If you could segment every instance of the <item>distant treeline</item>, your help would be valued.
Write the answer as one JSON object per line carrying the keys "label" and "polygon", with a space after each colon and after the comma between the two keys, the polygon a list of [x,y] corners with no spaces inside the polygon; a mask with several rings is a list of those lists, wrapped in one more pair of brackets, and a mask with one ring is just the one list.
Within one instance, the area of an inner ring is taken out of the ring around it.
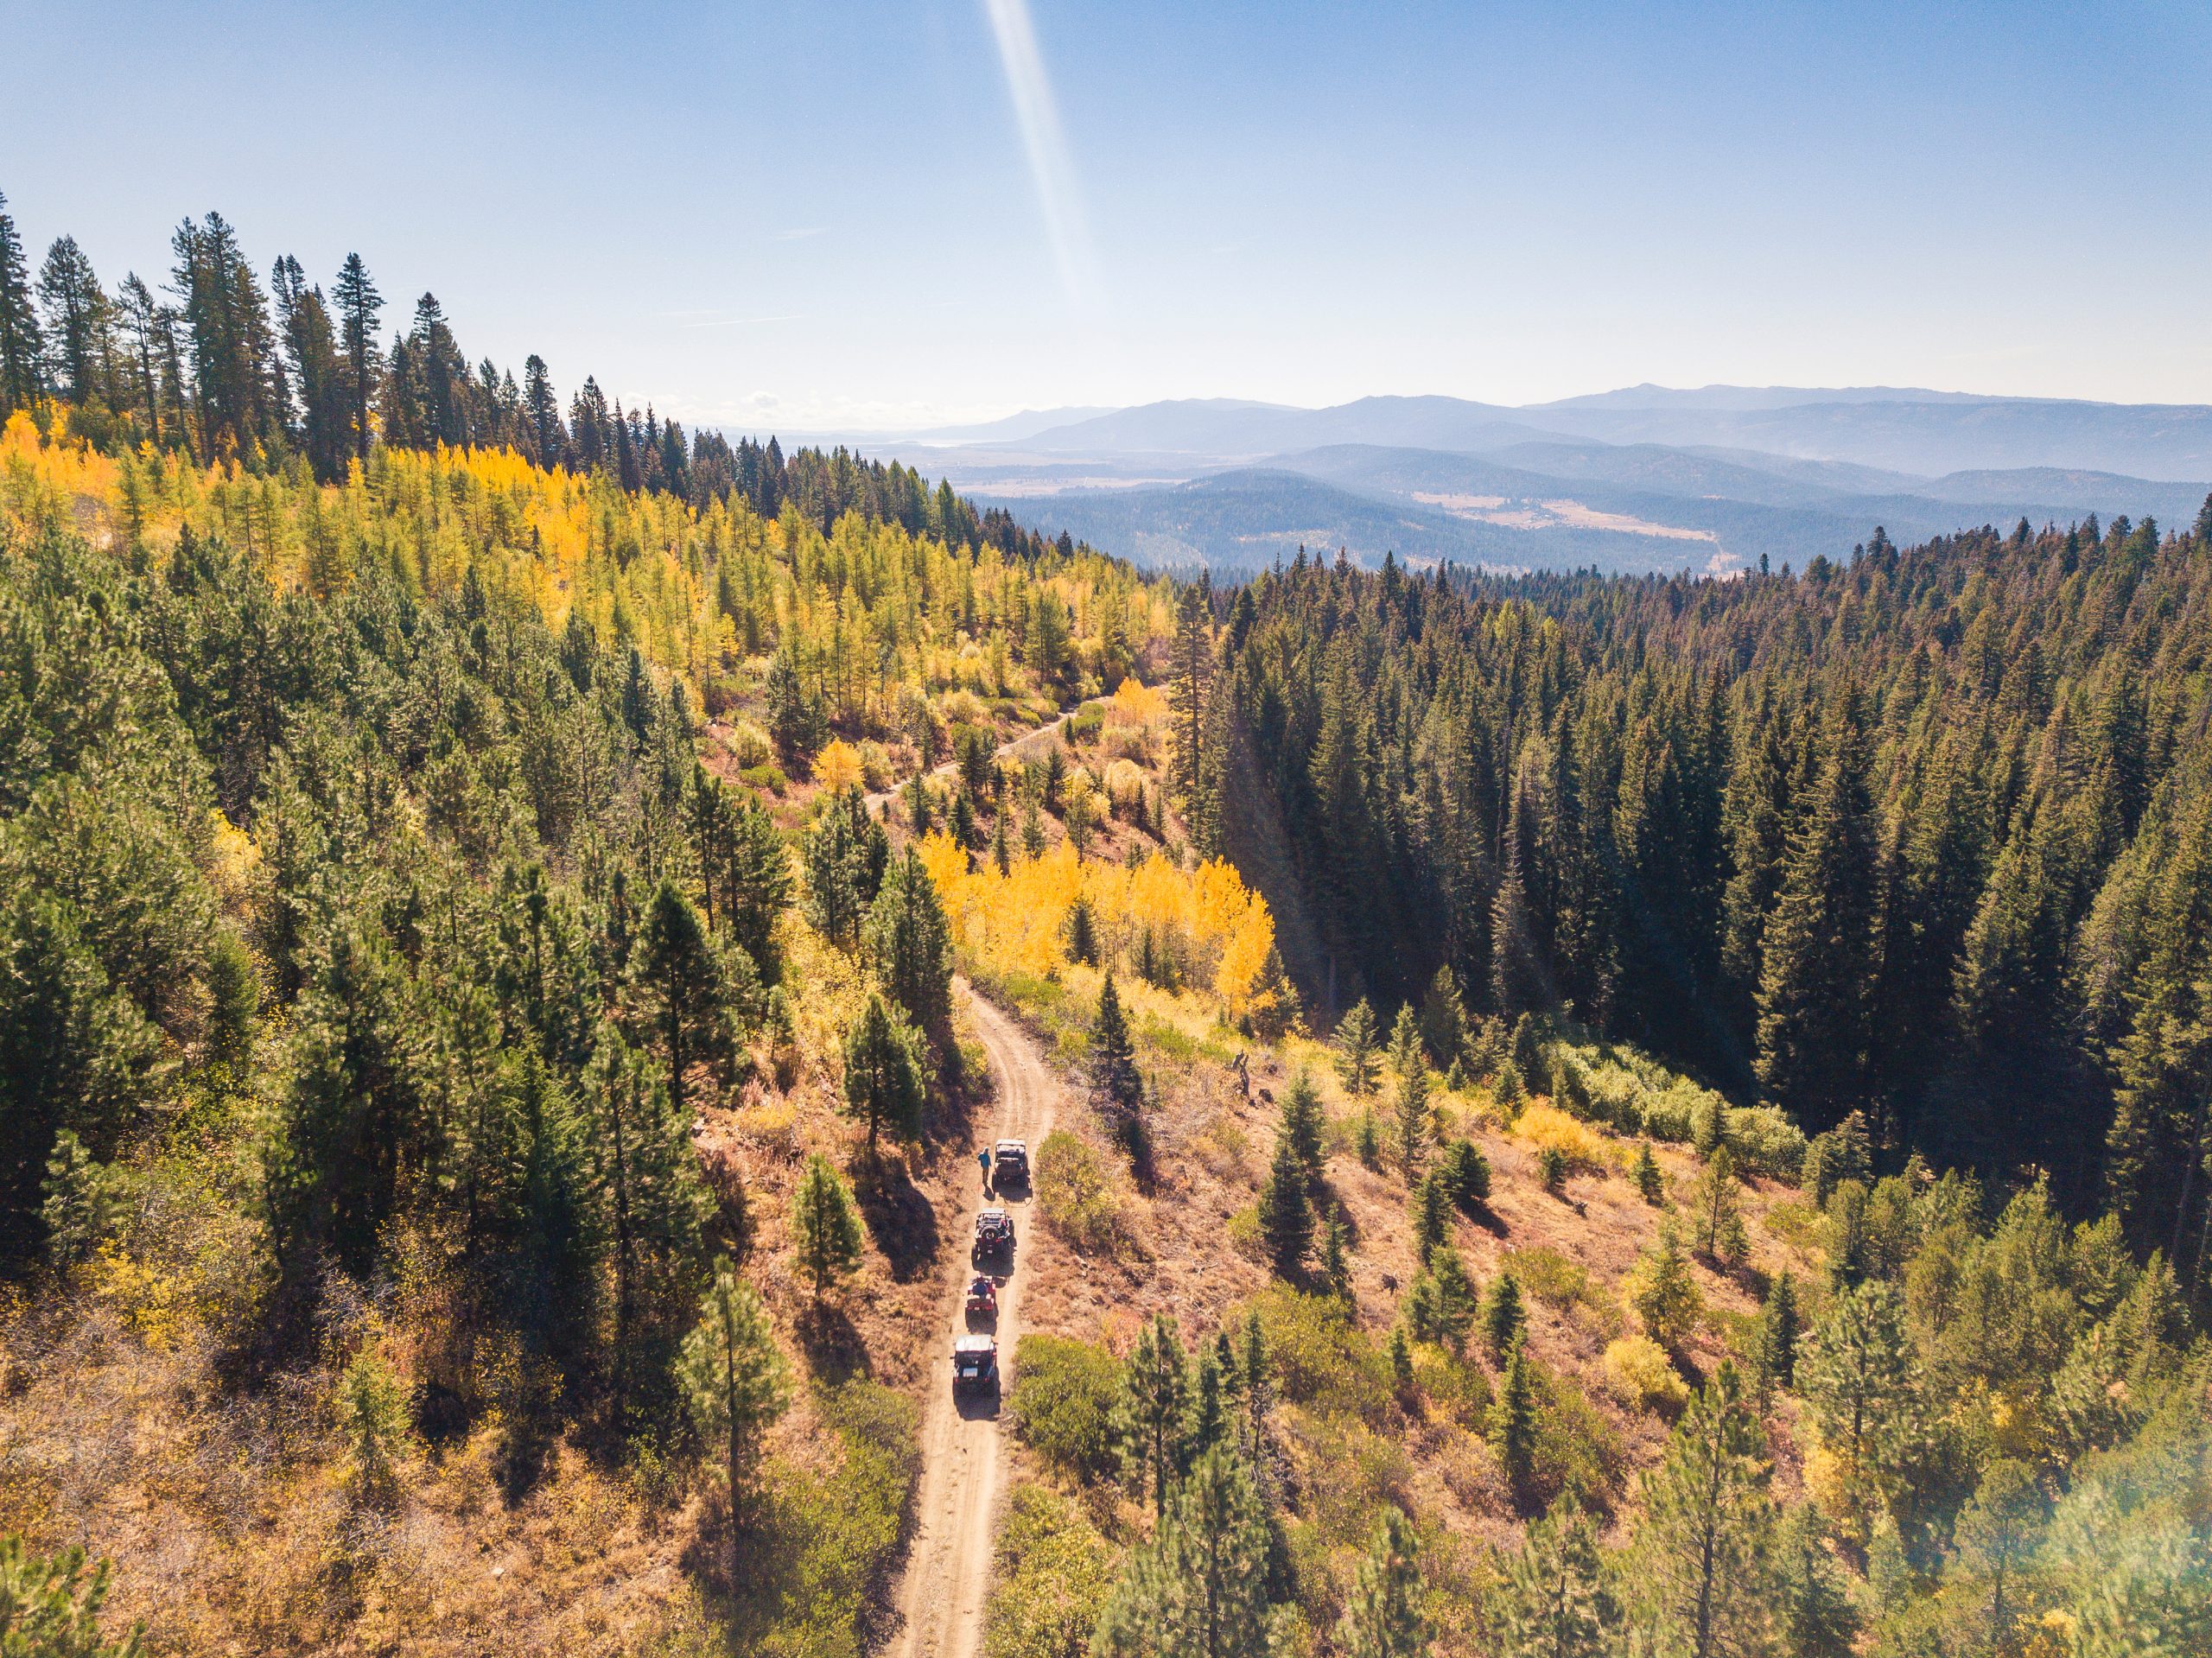
{"label": "distant treeline", "polygon": [[543,358],[526,357],[520,380],[486,357],[472,367],[434,293],[420,296],[404,332],[382,336],[386,302],[359,253],[347,256],[326,293],[290,255],[275,260],[265,286],[222,214],[185,219],[171,237],[172,267],[155,287],[132,271],[110,293],[73,236],[57,238],[34,277],[21,236],[0,195],[0,421],[49,397],[70,404],[73,431],[105,448],[151,442],[206,463],[228,457],[253,470],[304,461],[321,481],[337,482],[379,441],[411,448],[509,447],[539,465],[613,475],[626,490],[672,494],[696,504],[738,499],[772,519],[789,503],[824,532],[848,511],[959,545],[993,546],[1013,556],[1037,556],[1046,542],[1002,509],[982,510],[898,462],[868,461],[842,448],[784,453],[777,439],[730,442],[717,431],[688,435],[679,422],[610,398],[590,376],[563,405]]}

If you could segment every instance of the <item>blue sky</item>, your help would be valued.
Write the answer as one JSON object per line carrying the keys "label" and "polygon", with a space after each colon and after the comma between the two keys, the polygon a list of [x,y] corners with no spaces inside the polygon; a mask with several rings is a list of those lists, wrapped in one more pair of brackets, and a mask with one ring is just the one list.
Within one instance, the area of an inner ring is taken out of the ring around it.
{"label": "blue sky", "polygon": [[2101,5],[1269,5],[966,0],[826,5],[113,3],[95,8],[0,1],[0,187],[34,251],[69,230],[107,278],[165,267],[167,232],[187,213],[221,209],[261,265],[290,251],[323,280],[356,249],[395,302],[435,289],[473,356],[545,355],[564,388],[591,372],[613,392],[730,428],[904,427],[1047,405],[1222,395],[1317,404],[1382,391],[1527,402],[1635,383],[1885,384],[2134,401],[2212,401],[2212,7],[2172,0]]}

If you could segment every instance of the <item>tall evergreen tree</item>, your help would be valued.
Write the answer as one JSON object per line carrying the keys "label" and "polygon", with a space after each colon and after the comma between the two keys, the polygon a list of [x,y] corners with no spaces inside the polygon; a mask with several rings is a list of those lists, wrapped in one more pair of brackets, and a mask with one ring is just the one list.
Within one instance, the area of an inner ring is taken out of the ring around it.
{"label": "tall evergreen tree", "polygon": [[1774,1609],[1769,1588],[1775,1515],[1766,1489],[1765,1437],[1732,1367],[1724,1363],[1678,1421],[1658,1464],[1643,1477],[1642,1512],[1632,1546],[1630,1584],[1642,1617],[1660,1649],[1699,1658],[1764,1654],[1772,1650]]}
{"label": "tall evergreen tree", "polygon": [[0,194],[0,422],[17,410],[30,407],[40,397],[44,384],[44,341],[23,244],[13,218],[7,212],[5,196]]}
{"label": "tall evergreen tree", "polygon": [[1338,1075],[1345,1090],[1356,1098],[1363,1098],[1374,1091],[1377,1080],[1376,1051],[1379,1039],[1372,1007],[1363,997],[1355,1003],[1338,1025],[1336,1035]]}
{"label": "tall evergreen tree", "polygon": [[[73,237],[64,236],[54,242],[40,273],[39,291],[49,333],[54,388],[72,402],[81,404],[108,398],[111,308],[90,262]],[[7,257],[0,251],[0,265]]]}
{"label": "tall evergreen tree", "polygon": [[955,1055],[951,1035],[951,981],[953,970],[950,930],[934,882],[915,847],[909,845],[903,858],[892,865],[869,910],[865,929],[868,953],[886,991],[947,1062]]}
{"label": "tall evergreen tree", "polygon": [[1294,1280],[1301,1275],[1313,1241],[1314,1217],[1308,1197],[1306,1168],[1287,1134],[1279,1134],[1270,1173],[1261,1191],[1258,1204],[1259,1229],[1273,1268],[1280,1277]]}
{"label": "tall evergreen tree", "polygon": [[1268,1536],[1266,1515],[1249,1472],[1234,1447],[1222,1444],[1199,1458],[1186,1480],[1173,1490],[1153,1539],[1135,1550],[1101,1618],[1090,1650],[1098,1658],[1262,1658],[1268,1650],[1269,1610],[1265,1597]]}
{"label": "tall evergreen tree", "polygon": [[808,1280],[817,1309],[827,1289],[858,1267],[861,1255],[861,1230],[849,1184],[820,1153],[811,1153],[792,1198],[791,1230],[798,1262]]}
{"label": "tall evergreen tree", "polygon": [[1821,1127],[1835,1121],[1867,1097],[1871,1001],[1878,934],[1878,838],[1868,781],[1866,719],[1860,693],[1853,687],[1842,693],[1824,728],[1820,774],[1792,831],[1775,906],[1763,939],[1758,1036],[1759,1078],[1769,1095]]}
{"label": "tall evergreen tree", "polygon": [[868,1121],[870,1155],[875,1152],[879,1128],[887,1122],[902,1139],[919,1134],[925,1095],[920,1036],[887,1005],[881,994],[871,991],[860,1016],[847,1036],[844,1051],[844,1089],[849,1106]]}
{"label": "tall evergreen tree", "polygon": [[1093,1096],[1115,1134],[1125,1147],[1135,1150],[1142,1139],[1143,1083],[1135,1063],[1134,1045],[1111,972],[1105,975],[1092,1028],[1088,1060]]}
{"label": "tall evergreen tree", "polygon": [[1348,1658],[1426,1658],[1434,1634],[1426,1611],[1426,1591],[1420,1569],[1418,1536],[1402,1509],[1386,1505],[1365,1559],[1362,1561],[1342,1621],[1338,1642]]}
{"label": "tall evergreen tree", "polygon": [[1503,1658],[1604,1658],[1618,1648],[1621,1613],[1599,1544],[1596,1528],[1577,1496],[1572,1491],[1555,1501],[1542,1519],[1530,1524],[1497,1589],[1491,1617]]}
{"label": "tall evergreen tree", "polygon": [[587,1136],[614,1273],[612,1356],[618,1395],[635,1386],[638,1349],[695,1287],[713,1204],[701,1178],[688,1124],[674,1115],[662,1083],[611,1025],[601,1029],[587,1078]]}
{"label": "tall evergreen tree", "polygon": [[1188,1381],[1185,1353],[1174,1318],[1161,1313],[1143,1325],[1124,1370],[1123,1392],[1117,1415],[1123,1458],[1141,1493],[1149,1487],[1157,1513],[1165,1515],[1172,1490],[1187,1461]]}
{"label": "tall evergreen tree", "polygon": [[[789,1402],[788,1364],[776,1344],[766,1310],[753,1286],[739,1280],[727,1259],[717,1261],[714,1280],[701,1305],[699,1321],[684,1343],[678,1370],[685,1400],[702,1440],[715,1447],[721,1454],[735,1532],[743,1533],[749,1513],[749,1496],[760,1435],[782,1415]],[[734,1539],[733,1566],[743,1556]]]}
{"label": "tall evergreen tree", "polygon": [[340,391],[347,412],[346,429],[353,457],[365,463],[375,433],[372,413],[382,366],[382,355],[378,344],[378,321],[384,301],[359,253],[348,253],[334,286],[342,383]]}
{"label": "tall evergreen tree", "polygon": [[639,977],[646,1020],[665,1061],[669,1098],[678,1116],[684,1115],[692,1068],[702,1064],[723,1071],[734,1059],[735,1023],[751,994],[750,964],[739,954],[718,949],[690,899],[671,880],[663,880],[645,915]]}

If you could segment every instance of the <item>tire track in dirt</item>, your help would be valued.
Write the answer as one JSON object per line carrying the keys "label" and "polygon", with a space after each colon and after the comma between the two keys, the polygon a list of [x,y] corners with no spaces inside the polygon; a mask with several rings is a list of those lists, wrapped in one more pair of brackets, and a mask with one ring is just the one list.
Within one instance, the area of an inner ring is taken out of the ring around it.
{"label": "tire track in dirt", "polygon": [[[964,1248],[953,1257],[946,1279],[948,1310],[943,1342],[930,1366],[922,1428],[918,1522],[900,1595],[904,1626],[887,1650],[897,1658],[973,1658],[979,1650],[1004,1460],[999,1407],[986,1397],[955,1398],[950,1384],[949,1356],[954,1337],[967,1331],[963,1296],[969,1269]],[[970,990],[967,1003],[992,1065],[999,1103],[990,1139],[1017,1138],[1028,1141],[1033,1169],[1040,1143],[1052,1128],[1058,1085],[1030,1038],[1012,1018]],[[1012,1392],[1014,1350],[1020,1333],[1020,1306],[1037,1211],[1030,1191],[995,1197],[1015,1218],[1016,1244],[1012,1270],[999,1289],[998,1341],[1002,1401]]]}

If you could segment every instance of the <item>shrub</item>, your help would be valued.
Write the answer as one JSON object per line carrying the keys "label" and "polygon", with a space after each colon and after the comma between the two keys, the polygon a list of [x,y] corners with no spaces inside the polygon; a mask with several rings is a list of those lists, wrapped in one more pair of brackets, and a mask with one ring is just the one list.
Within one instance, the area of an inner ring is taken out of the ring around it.
{"label": "shrub", "polygon": [[1688,1389],[1664,1350],[1656,1342],[1643,1335],[1628,1335],[1612,1341],[1605,1350],[1601,1363],[1606,1380],[1617,1395],[1631,1407],[1653,1411],[1670,1419],[1688,1403]]}
{"label": "shrub", "polygon": [[1284,1398],[1325,1412],[1353,1413],[1379,1422],[1389,1410],[1391,1381],[1387,1357],[1368,1337],[1351,1324],[1344,1303],[1333,1296],[1308,1294],[1279,1285],[1262,1293],[1253,1302]]}
{"label": "shrub", "polygon": [[742,769],[739,774],[741,781],[753,787],[780,798],[786,791],[790,784],[787,776],[779,765],[772,761]]}
{"label": "shrub", "polygon": [[1572,1381],[1524,1356],[1535,1388],[1536,1405],[1535,1440],[1526,1496],[1547,1503],[1571,1485],[1580,1486],[1595,1502],[1617,1485],[1625,1465],[1625,1455],[1618,1432]]}
{"label": "shrub", "polygon": [[1541,1153],[1547,1148],[1556,1149],[1570,1169],[1592,1172],[1601,1172],[1609,1161],[1606,1144],[1596,1131],[1560,1109],[1538,1102],[1525,1109],[1513,1125],[1513,1133]]}
{"label": "shrub", "polygon": [[1241,1256],[1255,1262],[1266,1263],[1268,1253],[1257,1203],[1246,1205],[1230,1215],[1225,1223],[1227,1239],[1230,1248]]}
{"label": "shrub", "polygon": [[1770,1106],[1730,1109],[1727,1118],[1726,1138],[1741,1167],[1747,1172],[1778,1178],[1795,1178],[1802,1166],[1808,1143],[1805,1134],[1779,1109]]}
{"label": "shrub", "polygon": [[1413,1352],[1414,1382],[1419,1392],[1459,1426],[1479,1432],[1487,1419],[1491,1400],[1491,1386],[1481,1367],[1435,1345],[1423,1344]]}
{"label": "shrub", "polygon": [[1097,1148],[1062,1129],[1048,1135],[1038,1150],[1036,1197],[1043,1221],[1078,1251],[1093,1254],[1115,1253],[1125,1239],[1121,1201]]}
{"label": "shrub", "polygon": [[1085,1658],[1095,1626],[1114,1583],[1116,1553],[1075,1502],[1044,1486],[1030,1483],[1014,1490],[997,1536],[995,1585],[986,1610],[983,1658]]}
{"label": "shrub", "polygon": [[1017,1433],[1047,1462],[1082,1477],[1096,1478],[1111,1472],[1116,1462],[1115,1413],[1122,1385],[1122,1364],[1103,1348],[1077,1340],[1039,1334],[1022,1335],[1015,1353],[1016,1383],[1009,1406],[1009,1417]]}
{"label": "shrub", "polygon": [[1508,1251],[1503,1261],[1528,1294],[1542,1302],[1562,1308],[1588,1299],[1590,1280],[1586,1270],[1555,1249],[1541,1246]]}
{"label": "shrub", "polygon": [[779,1546],[762,1552],[779,1567],[753,1587],[760,1598],[778,1610],[777,1622],[758,1650],[772,1658],[797,1658],[803,1654],[858,1650],[872,1613],[884,1604],[919,1467],[917,1409],[911,1400],[874,1382],[854,1382],[816,1394],[816,1413],[837,1440],[839,1456],[829,1473],[776,1469],[763,1483],[773,1494],[771,1525]]}

